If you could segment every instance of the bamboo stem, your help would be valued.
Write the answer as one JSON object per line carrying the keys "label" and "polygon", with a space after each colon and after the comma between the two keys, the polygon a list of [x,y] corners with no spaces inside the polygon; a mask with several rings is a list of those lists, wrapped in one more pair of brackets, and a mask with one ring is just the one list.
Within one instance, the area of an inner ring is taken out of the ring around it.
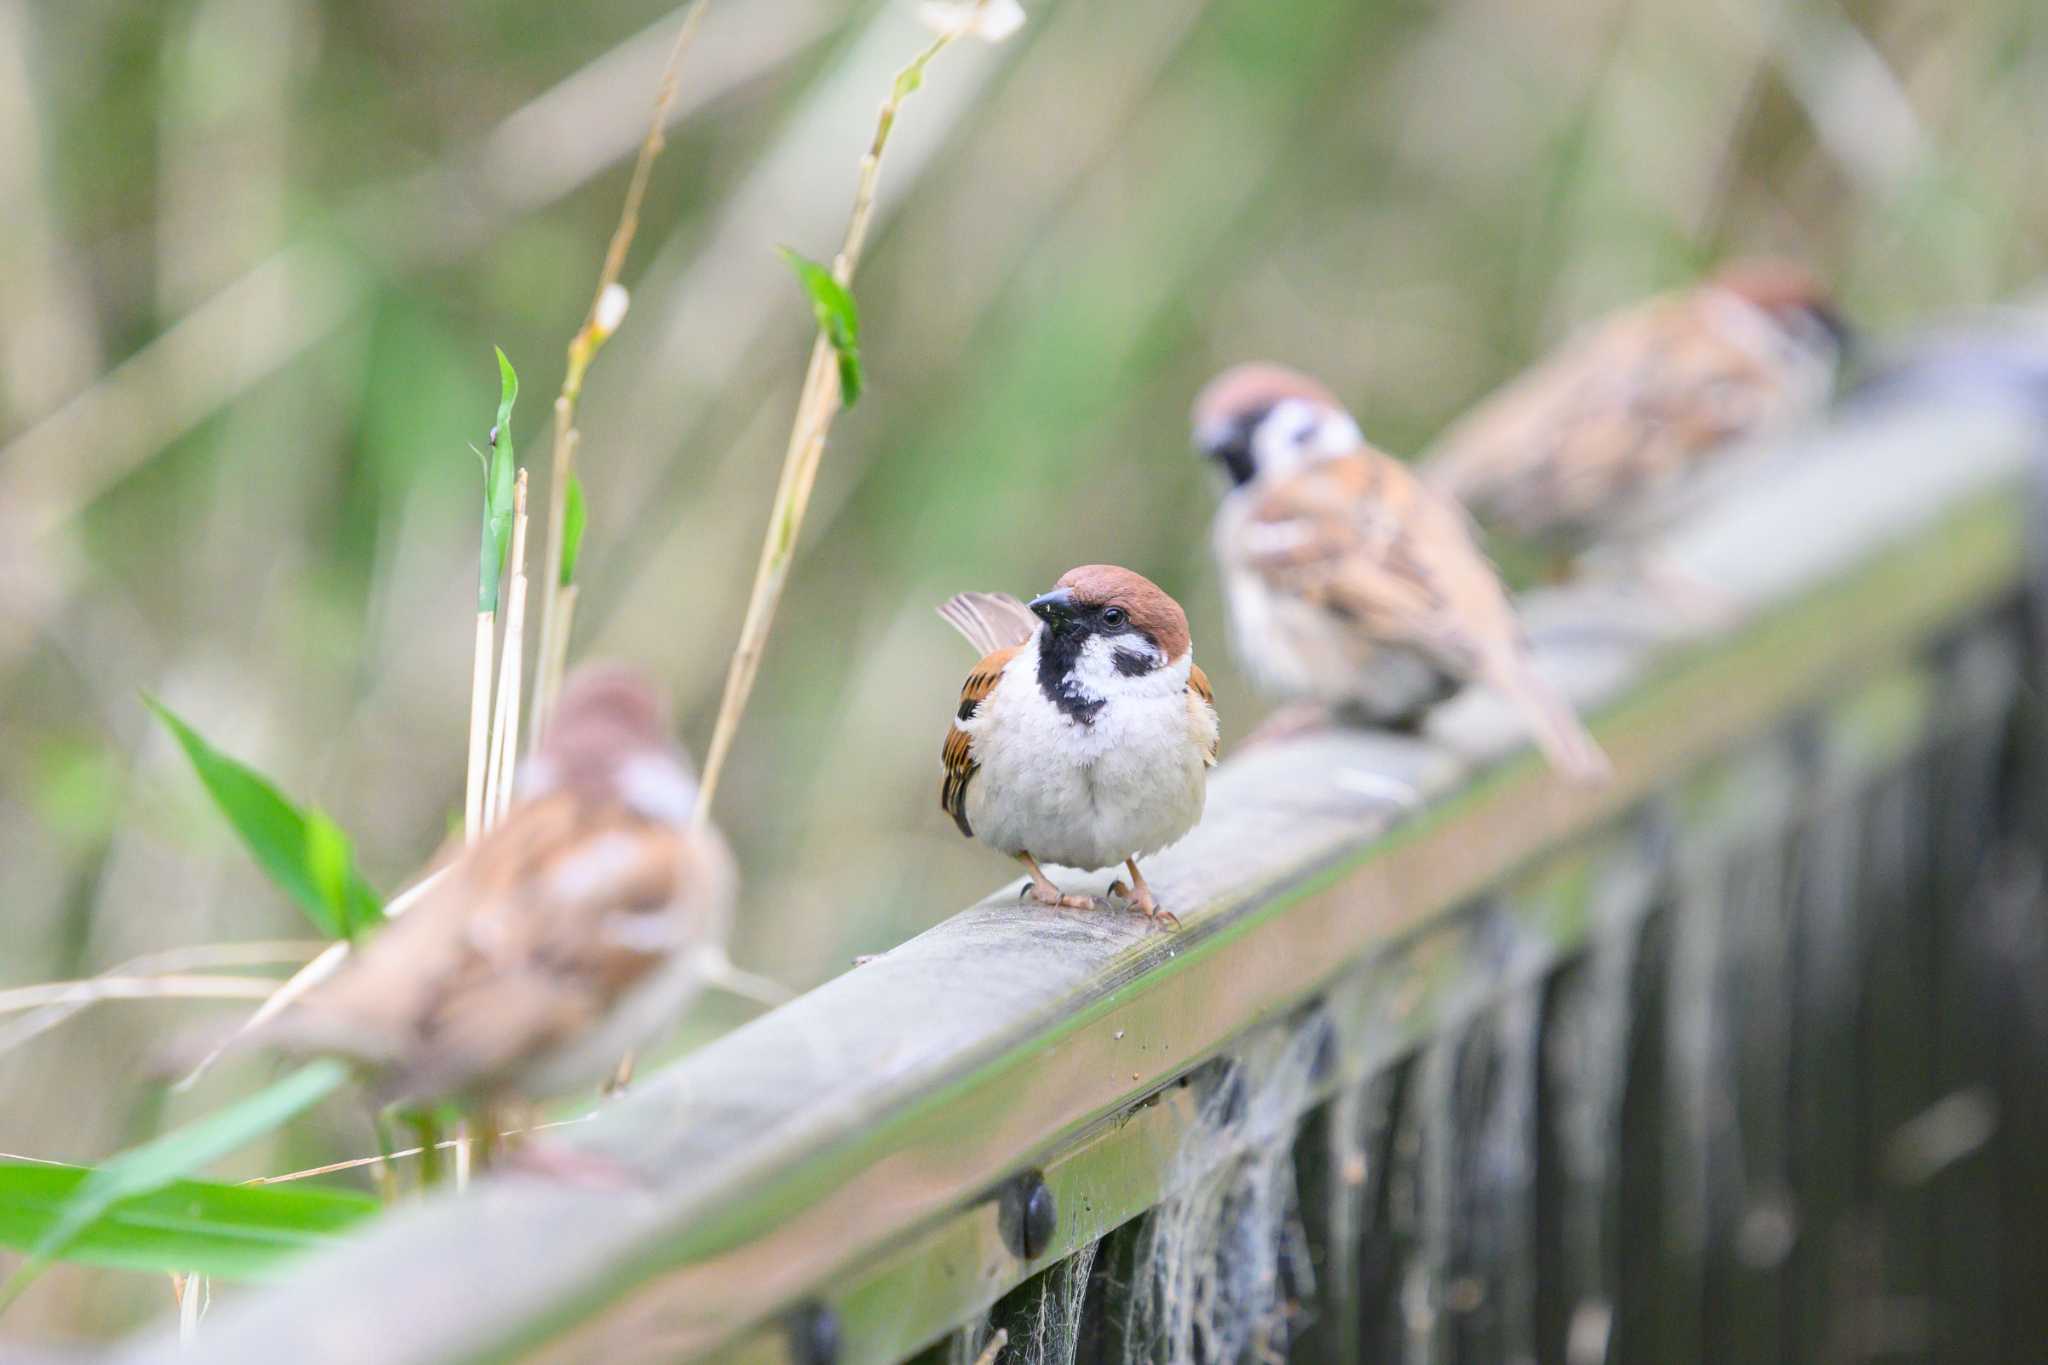
{"label": "bamboo stem", "polygon": [[[838,370],[829,339],[821,329],[813,344],[739,640],[734,651],[705,765],[695,814],[699,824],[708,822],[717,788],[757,676],[766,641],[793,561],[794,551],[832,421],[842,404]],[[936,39],[896,77],[880,111],[875,134],[861,162],[856,192],[843,244],[833,263],[833,275],[842,286],[850,286],[862,252],[875,204],[881,160],[903,100],[918,86],[925,66],[953,40],[948,33]]]}
{"label": "bamboo stem", "polygon": [[486,772],[491,730],[491,690],[495,613],[483,612],[477,615],[476,622],[464,821],[465,842],[474,842],[482,832]]}
{"label": "bamboo stem", "polygon": [[486,831],[499,821],[510,804],[512,771],[516,756],[523,657],[523,635],[527,582],[525,552],[528,521],[527,504],[528,475],[524,468],[519,469],[514,494],[514,518],[507,568],[509,577],[505,595],[505,630],[500,652],[495,717],[490,746],[490,760],[483,803],[483,827]]}

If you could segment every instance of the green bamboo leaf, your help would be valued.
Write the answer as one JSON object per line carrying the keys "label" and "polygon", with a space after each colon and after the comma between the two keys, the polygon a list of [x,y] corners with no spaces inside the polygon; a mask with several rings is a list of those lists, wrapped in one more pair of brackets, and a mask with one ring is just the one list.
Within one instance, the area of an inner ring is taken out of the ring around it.
{"label": "green bamboo leaf", "polygon": [[12,1301],[51,1260],[62,1256],[82,1237],[104,1233],[103,1222],[116,1204],[149,1195],[273,1131],[347,1083],[351,1075],[346,1065],[331,1058],[312,1062],[256,1094],[123,1153],[93,1169],[29,1245],[24,1263],[0,1290],[0,1308]]}
{"label": "green bamboo leaf", "polygon": [[501,397],[491,435],[491,454],[486,473],[480,563],[479,613],[495,612],[499,606],[500,584],[509,546],[514,510],[516,472],[514,450],[511,435],[511,415],[518,391],[518,376],[501,348],[496,351],[501,377]]}
{"label": "green bamboo leaf", "polygon": [[580,477],[571,473],[565,494],[563,546],[559,571],[559,584],[564,587],[569,586],[573,580],[587,519],[584,491]]}
{"label": "green bamboo leaf", "polygon": [[847,409],[856,404],[863,388],[863,374],[859,351],[859,318],[854,298],[846,286],[840,283],[826,267],[785,246],[778,249],[795,273],[810,299],[818,326],[834,349],[838,365],[842,400]]}
{"label": "green bamboo leaf", "polygon": [[[68,1261],[139,1271],[191,1271],[228,1279],[263,1278],[290,1256],[320,1246],[377,1212],[378,1201],[360,1192],[306,1184],[251,1186],[176,1179],[158,1190],[116,1201],[76,1235],[62,1255]],[[0,1162],[0,1244],[25,1253],[49,1237],[94,1172],[77,1166]]]}
{"label": "green bamboo leaf", "polygon": [[298,904],[317,928],[330,937],[352,937],[382,921],[382,901],[354,868],[349,838],[330,818],[315,809],[297,807],[261,774],[214,748],[154,697],[143,700],[177,740],[210,796],[263,870]]}

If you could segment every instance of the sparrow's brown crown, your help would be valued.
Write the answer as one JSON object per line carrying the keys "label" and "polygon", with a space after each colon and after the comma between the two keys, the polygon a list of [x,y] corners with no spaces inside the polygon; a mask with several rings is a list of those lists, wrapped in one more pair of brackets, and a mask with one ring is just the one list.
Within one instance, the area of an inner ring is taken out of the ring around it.
{"label": "sparrow's brown crown", "polygon": [[1179,659],[1189,648],[1190,638],[1187,617],[1178,603],[1150,580],[1124,567],[1102,564],[1078,566],[1059,578],[1057,587],[1068,590],[1077,605],[1092,608],[1121,607],[1132,626],[1149,636],[1168,661]]}
{"label": "sparrow's brown crown", "polygon": [[643,676],[625,665],[603,663],[580,666],[567,680],[532,764],[546,772],[545,786],[609,787],[627,759],[652,751],[682,759],[673,743],[665,700]]}
{"label": "sparrow's brown crown", "polygon": [[1777,258],[1745,258],[1726,263],[1713,274],[1710,282],[1769,312],[1827,309],[1831,303],[1827,289],[1809,269],[1798,262]]}
{"label": "sparrow's brown crown", "polygon": [[1327,387],[1305,374],[1276,364],[1255,362],[1237,365],[1222,372],[1202,388],[1193,405],[1192,420],[1196,432],[1215,431],[1286,399],[1298,399],[1336,411],[1343,406]]}

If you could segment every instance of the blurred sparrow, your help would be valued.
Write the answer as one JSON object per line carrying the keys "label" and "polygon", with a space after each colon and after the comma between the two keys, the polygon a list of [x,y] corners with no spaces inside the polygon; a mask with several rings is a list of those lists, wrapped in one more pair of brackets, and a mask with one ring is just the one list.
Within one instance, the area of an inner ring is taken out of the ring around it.
{"label": "blurred sparrow", "polygon": [[515,802],[501,824],[456,856],[407,913],[384,926],[337,972],[255,1038],[290,1050],[338,1054],[361,1067],[376,1103],[415,1106],[445,1099],[476,1107],[549,1097],[602,1081],[626,1052],[658,1037],[721,964],[737,883],[730,853],[715,830],[691,823],[697,785],[650,685],[622,668],[585,668],[568,680],[539,750],[521,769]]}
{"label": "blurred sparrow", "polygon": [[1796,264],[1757,261],[1731,264],[1696,288],[1651,299],[1597,323],[1473,410],[1444,433],[1420,465],[1426,480],[1463,503],[1483,525],[1547,551],[1561,563],[1573,559],[1601,537],[1641,535],[1679,503],[1683,485],[1734,444],[1817,413],[1827,401],[1847,335],[1818,283]]}
{"label": "blurred sparrow", "polygon": [[1090,909],[1093,898],[1063,894],[1042,872],[1041,860],[1087,871],[1123,863],[1131,878],[1109,889],[1148,916],[1164,916],[1136,861],[1176,841],[1196,823],[1203,809],[1207,769],[1217,761],[1219,728],[1208,679],[1193,662],[1186,614],[1170,596],[1139,574],[1107,564],[1074,568],[1049,592],[1026,604],[1002,594],[962,593],[938,609],[984,656],[967,679],[943,751],[942,805],[962,831],[1023,862],[1031,877],[1029,894],[1041,904]]}
{"label": "blurred sparrow", "polygon": [[1237,652],[1256,686],[1285,699],[1314,702],[1377,723],[1406,723],[1468,681],[1482,681],[1511,702],[1552,764],[1574,778],[1605,777],[1608,761],[1565,702],[1535,674],[1515,610],[1458,504],[1423,484],[1405,465],[1366,444],[1357,425],[1325,388],[1305,376],[1271,365],[1245,365],[1219,375],[1199,395],[1193,414],[1196,442],[1230,477],[1214,527],[1214,546],[1229,603]]}

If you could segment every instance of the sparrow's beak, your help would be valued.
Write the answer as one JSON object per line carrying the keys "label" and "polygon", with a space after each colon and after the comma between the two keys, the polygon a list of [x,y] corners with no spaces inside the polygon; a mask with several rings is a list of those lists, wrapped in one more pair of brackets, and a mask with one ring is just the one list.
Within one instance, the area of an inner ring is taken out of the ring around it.
{"label": "sparrow's beak", "polygon": [[1074,603],[1071,591],[1065,588],[1057,588],[1035,598],[1027,604],[1029,609],[1049,625],[1056,629],[1064,623],[1071,620],[1074,614]]}

